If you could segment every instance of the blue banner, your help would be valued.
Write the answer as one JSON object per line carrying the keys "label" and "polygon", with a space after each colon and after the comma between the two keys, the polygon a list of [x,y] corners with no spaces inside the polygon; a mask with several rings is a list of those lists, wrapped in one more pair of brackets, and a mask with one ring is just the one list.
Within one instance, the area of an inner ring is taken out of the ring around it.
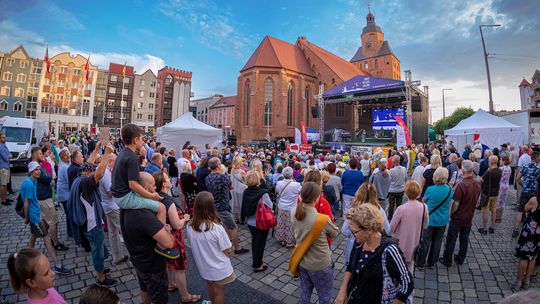
{"label": "blue banner", "polygon": [[397,88],[404,87],[404,82],[399,80],[381,78],[366,76],[356,76],[351,79],[329,90],[323,94],[323,97],[327,97],[343,95],[365,92],[375,91],[392,88]]}

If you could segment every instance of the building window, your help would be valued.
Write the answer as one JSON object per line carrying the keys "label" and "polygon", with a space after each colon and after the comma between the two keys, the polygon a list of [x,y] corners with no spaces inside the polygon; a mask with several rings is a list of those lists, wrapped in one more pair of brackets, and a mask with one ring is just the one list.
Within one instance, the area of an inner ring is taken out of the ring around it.
{"label": "building window", "polygon": [[58,94],[56,96],[57,101],[58,100],[63,101],[64,99],[64,95]]}
{"label": "building window", "polygon": [[137,116],[137,120],[142,120],[143,114],[138,113]]}
{"label": "building window", "polygon": [[154,104],[153,103],[149,103],[148,106],[149,109],[154,109]]}
{"label": "building window", "polygon": [[89,116],[89,110],[87,109],[83,109],[82,111],[82,115],[85,116]]}
{"label": "building window", "polygon": [[154,92],[150,92],[149,95],[150,98],[155,98],[155,93]]}
{"label": "building window", "polygon": [[23,110],[23,105],[20,101],[16,101],[13,106],[13,111],[20,112],[24,111]]}
{"label": "building window", "polygon": [[268,126],[272,125],[272,114],[273,84],[271,79],[267,79],[265,82],[265,89],[264,96],[265,100],[264,117],[264,126]]}
{"label": "building window", "polygon": [[28,62],[23,60],[21,60],[20,63],[20,68],[22,69],[26,69],[28,65]]}
{"label": "building window", "polygon": [[15,97],[24,97],[24,89],[20,88],[16,88],[15,91]]}
{"label": "building window", "polygon": [[148,116],[148,120],[151,121],[153,120],[153,115],[151,114],[149,115]]}
{"label": "building window", "polygon": [[79,87],[79,83],[77,82],[73,82],[72,84],[72,88],[78,89]]}
{"label": "building window", "polygon": [[156,81],[152,81],[151,85],[149,86],[154,87],[156,86]]}
{"label": "building window", "polygon": [[74,69],[74,73],[73,74],[77,76],[80,76],[81,74],[81,70],[79,69]]}
{"label": "building window", "polygon": [[41,74],[42,70],[43,69],[39,66],[34,66],[32,70],[32,73],[37,74]]}
{"label": "building window", "polygon": [[343,117],[345,112],[345,105],[344,103],[340,103],[336,105],[336,117]]}
{"label": "building window", "polygon": [[128,105],[127,101],[121,101],[121,107],[128,107]]}
{"label": "building window", "polygon": [[44,113],[48,113],[48,106],[42,106],[41,108],[41,112]]}
{"label": "building window", "polygon": [[368,62],[364,63],[364,69],[367,70],[368,68],[368,63],[366,63]]}
{"label": "building window", "polygon": [[140,79],[140,84],[141,86],[145,86],[145,80],[144,79]]}
{"label": "building window", "polygon": [[72,95],[71,102],[77,102],[78,100],[78,96],[74,95]]}
{"label": "building window", "polygon": [[146,93],[142,90],[140,90],[140,94],[139,92],[141,98],[144,97],[144,93]]}
{"label": "building window", "polygon": [[289,82],[288,86],[287,101],[287,124],[288,126],[292,126],[293,124],[293,101],[294,95],[293,97],[294,90],[294,86],[292,82]]}
{"label": "building window", "polygon": [[124,76],[123,83],[128,84],[129,84],[131,80],[129,79],[131,78],[125,77]]}
{"label": "building window", "polygon": [[90,99],[84,98],[83,101],[83,103],[90,103]]}
{"label": "building window", "polygon": [[3,75],[3,76],[2,80],[5,81],[12,81],[12,78],[13,74],[9,72],[5,72]]}
{"label": "building window", "polygon": [[92,88],[92,84],[88,84],[88,82],[85,86],[85,90],[91,90]]}
{"label": "building window", "polygon": [[13,65],[15,61],[15,60],[11,58],[7,58],[6,61],[6,66],[10,66],[9,67],[13,66]]}
{"label": "building window", "polygon": [[306,114],[305,121],[306,126],[309,126],[310,107],[310,97],[311,95],[310,88],[308,85],[305,89],[306,110]]}
{"label": "building window", "polygon": [[123,89],[122,92],[123,95],[128,95],[128,89]]}
{"label": "building window", "polygon": [[110,81],[115,82],[119,79],[118,78],[117,75],[110,75]]}
{"label": "building window", "polygon": [[244,119],[245,125],[249,125],[249,118],[251,114],[250,111],[250,98],[251,92],[249,80],[247,80],[245,86],[245,93],[244,91],[245,97],[245,108]]}
{"label": "building window", "polygon": [[107,102],[108,106],[114,106],[115,104],[115,100],[113,99],[108,99],[108,104]]}
{"label": "building window", "polygon": [[67,74],[67,67],[63,66],[61,66],[60,69],[60,74]]}
{"label": "building window", "polygon": [[1,88],[0,91],[0,95],[7,96],[11,95],[10,94],[10,87],[6,86],[5,86]]}
{"label": "building window", "polygon": [[112,119],[114,117],[112,112],[107,112],[107,118]]}
{"label": "building window", "polygon": [[5,111],[9,110],[8,109],[8,102],[5,100],[1,100],[0,103],[0,110]]}
{"label": "building window", "polygon": [[116,88],[114,87],[109,87],[109,93],[111,94],[115,94],[116,92]]}
{"label": "building window", "polygon": [[168,75],[167,75],[165,83],[167,85],[171,84],[172,80],[172,76],[170,74]]}
{"label": "building window", "polygon": [[59,80],[58,82],[58,86],[60,87],[64,87],[65,86],[65,82],[63,80]]}
{"label": "building window", "polygon": [[94,72],[92,71],[88,71],[88,75],[89,81],[92,81],[94,74]]}
{"label": "building window", "polygon": [[22,83],[26,82],[26,75],[24,74],[19,74],[17,75],[17,79],[16,81],[20,83]]}
{"label": "building window", "polygon": [[142,102],[138,102],[140,103],[137,103],[137,108],[141,109],[143,107],[143,103]]}

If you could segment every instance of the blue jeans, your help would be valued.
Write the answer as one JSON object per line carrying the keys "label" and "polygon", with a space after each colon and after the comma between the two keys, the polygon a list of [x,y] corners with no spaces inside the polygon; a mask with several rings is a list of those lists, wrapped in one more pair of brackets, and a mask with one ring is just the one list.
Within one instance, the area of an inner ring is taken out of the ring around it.
{"label": "blue jeans", "polygon": [[96,272],[100,273],[104,271],[104,261],[108,258],[109,254],[107,246],[105,244],[104,232],[103,227],[96,227],[84,234],[90,243],[91,249],[91,253],[93,265]]}

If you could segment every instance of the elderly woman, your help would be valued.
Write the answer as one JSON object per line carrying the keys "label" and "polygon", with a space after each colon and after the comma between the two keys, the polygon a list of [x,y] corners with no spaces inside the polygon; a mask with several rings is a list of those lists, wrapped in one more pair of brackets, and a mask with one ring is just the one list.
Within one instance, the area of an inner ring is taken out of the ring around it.
{"label": "elderly woman", "polygon": [[407,269],[403,255],[396,240],[382,233],[384,219],[379,209],[371,204],[361,204],[349,210],[346,215],[350,229],[355,238],[356,242],[352,253],[341,285],[335,303],[339,304],[350,303],[360,304],[365,303],[399,303],[406,302],[412,293],[414,287],[412,277]]}
{"label": "elderly woman", "polygon": [[186,210],[191,214],[192,210],[193,210],[194,200],[197,193],[197,179],[192,173],[191,165],[187,162],[183,162],[181,169],[180,180],[181,189],[184,197],[184,201]]}
{"label": "elderly woman", "polygon": [[245,172],[241,168],[243,160],[241,157],[237,156],[233,158],[231,173],[230,176],[231,176],[232,188],[230,191],[231,199],[230,198],[231,209],[234,217],[237,222],[241,219],[240,218],[243,192],[247,187],[245,183]]}
{"label": "elderly woman", "polygon": [[423,269],[427,257],[428,268],[432,268],[438,261],[443,238],[446,227],[449,221],[449,212],[452,199],[453,188],[446,184],[448,180],[448,169],[440,167],[434,171],[433,178],[434,185],[427,188],[424,197],[424,202],[426,203],[429,213],[429,224],[428,228],[424,230],[422,240],[422,253],[418,265],[418,269]]}
{"label": "elderly woman", "polygon": [[421,234],[421,230],[428,228],[429,217],[426,206],[421,202],[417,200],[421,192],[421,188],[417,181],[411,180],[406,183],[404,189],[406,196],[408,199],[406,203],[398,207],[390,224],[392,232],[392,236],[396,237],[399,241],[399,245],[404,254],[408,269],[411,274],[414,272],[414,252],[420,241]]}
{"label": "elderly woman", "polygon": [[433,185],[434,185],[433,176],[436,169],[442,166],[442,161],[440,155],[436,154],[432,151],[433,154],[430,159],[430,164],[425,170],[423,174],[423,189],[421,197],[423,197],[425,193],[427,188]]}
{"label": "elderly woman", "polygon": [[284,179],[277,182],[276,191],[278,206],[277,226],[275,232],[275,236],[282,246],[288,247],[294,247],[295,245],[294,231],[291,219],[291,210],[296,207],[301,188],[301,185],[293,179],[293,169],[290,167],[285,167],[282,172]]}
{"label": "elderly woman", "polygon": [[252,253],[253,263],[252,265],[254,272],[260,272],[264,271],[269,267],[263,264],[263,259],[264,251],[268,234],[268,230],[262,230],[257,228],[256,221],[256,213],[258,204],[260,200],[269,208],[272,208],[272,202],[266,189],[260,186],[260,181],[258,173],[256,171],[252,170],[246,174],[246,182],[248,187],[243,192],[241,216],[241,221],[243,222],[247,220],[247,224],[249,228],[252,238],[251,242],[252,244]]}

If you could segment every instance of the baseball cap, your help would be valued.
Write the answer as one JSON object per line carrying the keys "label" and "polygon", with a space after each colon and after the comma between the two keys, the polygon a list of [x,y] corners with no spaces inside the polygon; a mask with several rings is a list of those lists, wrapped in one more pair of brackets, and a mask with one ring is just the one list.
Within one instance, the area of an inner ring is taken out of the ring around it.
{"label": "baseball cap", "polygon": [[40,165],[35,161],[33,161],[28,164],[28,172],[32,172],[38,168],[40,168]]}

